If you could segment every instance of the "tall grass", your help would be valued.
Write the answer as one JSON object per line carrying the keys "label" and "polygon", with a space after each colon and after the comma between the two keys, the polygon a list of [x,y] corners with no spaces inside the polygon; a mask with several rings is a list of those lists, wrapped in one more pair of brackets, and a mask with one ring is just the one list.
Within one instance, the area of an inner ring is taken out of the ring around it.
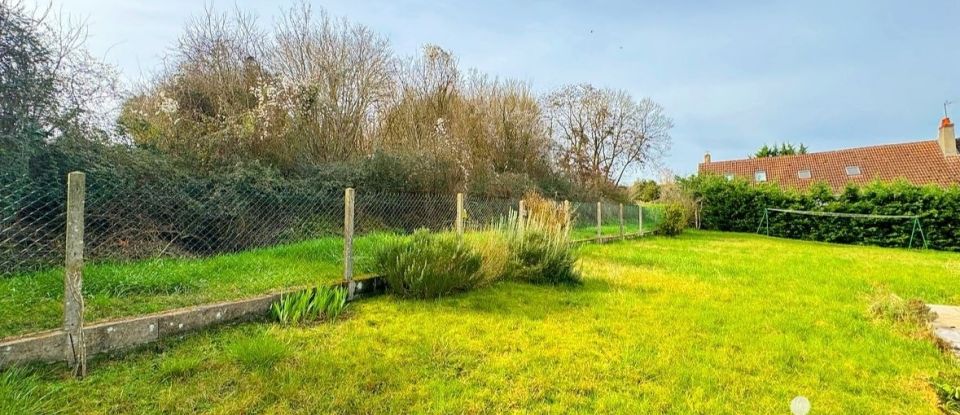
{"label": "tall grass", "polygon": [[506,239],[510,247],[510,261],[504,274],[507,278],[536,283],[561,284],[579,284],[583,279],[575,267],[577,259],[574,250],[570,246],[569,232],[570,228],[569,216],[562,204],[544,198],[536,194],[529,194],[524,199],[527,210],[523,218],[516,214],[510,214],[500,225],[500,232]]}

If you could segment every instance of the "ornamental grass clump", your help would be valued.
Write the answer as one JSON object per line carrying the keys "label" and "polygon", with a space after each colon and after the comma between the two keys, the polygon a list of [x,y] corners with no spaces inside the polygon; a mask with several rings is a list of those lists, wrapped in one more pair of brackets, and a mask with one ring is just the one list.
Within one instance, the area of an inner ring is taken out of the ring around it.
{"label": "ornamental grass clump", "polygon": [[518,214],[511,214],[501,225],[501,230],[509,243],[511,259],[505,274],[508,278],[535,283],[558,284],[578,284],[582,282],[582,278],[576,267],[577,258],[569,242],[569,214],[562,204],[544,199],[538,195],[529,195],[524,199],[527,210],[525,217],[520,218]]}
{"label": "ornamental grass clump", "polygon": [[482,257],[465,243],[463,239],[452,233],[432,233],[422,228],[407,238],[396,238],[391,241],[386,241],[375,255],[374,262],[378,272],[383,276],[386,281],[390,292],[403,298],[434,298],[471,289],[479,285],[483,281],[482,268]]}

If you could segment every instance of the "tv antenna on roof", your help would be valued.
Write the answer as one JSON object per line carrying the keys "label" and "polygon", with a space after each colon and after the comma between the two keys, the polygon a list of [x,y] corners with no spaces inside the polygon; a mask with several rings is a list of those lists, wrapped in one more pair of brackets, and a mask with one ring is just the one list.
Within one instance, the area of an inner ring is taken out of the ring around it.
{"label": "tv antenna on roof", "polygon": [[944,112],[944,116],[945,118],[949,118],[948,115],[947,107],[953,103],[953,101],[947,100],[943,102]]}

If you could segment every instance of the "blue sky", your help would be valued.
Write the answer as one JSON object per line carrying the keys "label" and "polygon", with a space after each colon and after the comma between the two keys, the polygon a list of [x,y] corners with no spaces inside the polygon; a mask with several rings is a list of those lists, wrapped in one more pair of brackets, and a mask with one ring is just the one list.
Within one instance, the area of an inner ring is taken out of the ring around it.
{"label": "blue sky", "polygon": [[[368,26],[389,38],[397,55],[414,55],[423,43],[435,43],[454,52],[464,68],[474,67],[486,73],[529,81],[539,91],[579,82],[624,89],[636,97],[648,96],[663,105],[674,120],[673,147],[662,164],[680,174],[692,174],[708,149],[715,160],[742,158],[763,144],[784,141],[805,143],[812,151],[934,138],[945,99],[955,99],[954,111],[960,114],[960,4],[957,0],[901,1],[841,1],[565,2],[503,1],[466,2],[313,0],[312,4]],[[89,45],[93,52],[118,65],[128,80],[135,80],[158,69],[163,52],[174,44],[189,16],[203,12],[204,2],[183,0],[54,0],[65,13],[86,19],[90,27]],[[214,1],[214,8],[252,10],[266,26],[271,24],[282,2],[262,0]],[[655,170],[640,175],[656,176]]]}

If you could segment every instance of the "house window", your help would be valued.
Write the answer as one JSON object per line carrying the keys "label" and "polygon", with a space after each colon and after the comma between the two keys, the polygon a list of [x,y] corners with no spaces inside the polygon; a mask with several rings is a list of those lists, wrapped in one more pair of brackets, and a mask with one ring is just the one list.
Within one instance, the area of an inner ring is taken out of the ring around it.
{"label": "house window", "polygon": [[767,181],[767,176],[765,171],[763,170],[759,170],[755,172],[755,181],[758,182],[763,182]]}
{"label": "house window", "polygon": [[798,171],[797,175],[799,179],[810,179],[811,177],[811,171],[808,169],[804,169]]}
{"label": "house window", "polygon": [[861,170],[859,166],[853,165],[851,166],[847,166],[845,167],[845,171],[848,176],[856,176],[861,175]]}
{"label": "house window", "polygon": [[726,180],[731,181],[734,179],[734,174],[732,173],[725,173],[724,178],[725,176]]}

